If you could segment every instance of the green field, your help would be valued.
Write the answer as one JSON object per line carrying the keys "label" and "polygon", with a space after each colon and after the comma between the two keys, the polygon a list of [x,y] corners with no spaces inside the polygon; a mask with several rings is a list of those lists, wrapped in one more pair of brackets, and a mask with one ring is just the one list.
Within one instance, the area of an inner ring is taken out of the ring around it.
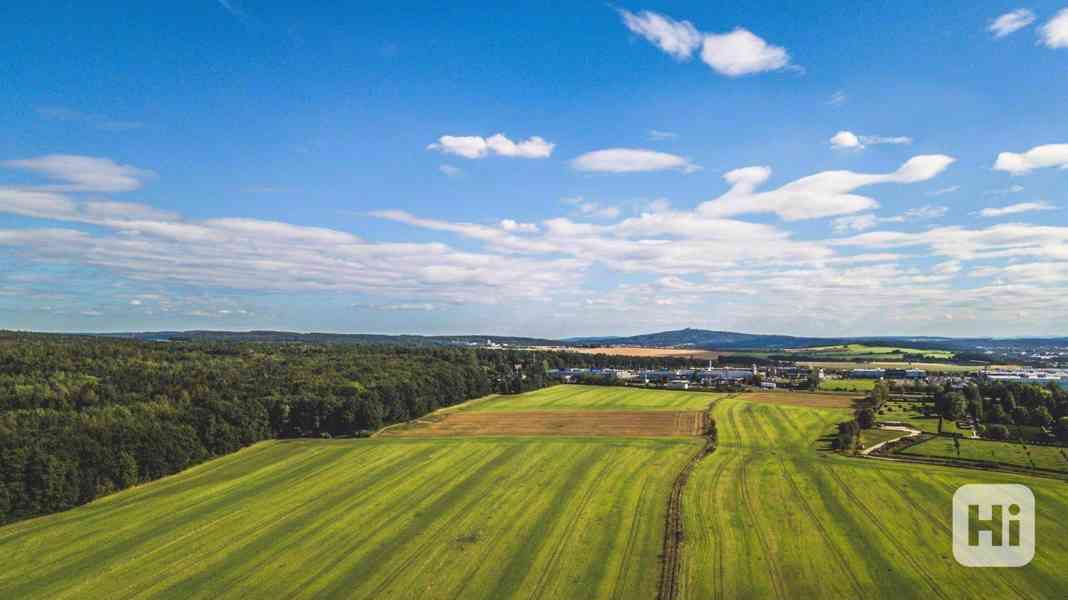
{"label": "green field", "polygon": [[[674,477],[703,444],[700,438],[472,437],[270,441],[73,510],[0,528],[0,598],[378,598],[461,599],[472,598],[641,599],[656,598],[667,501]],[[1062,597],[1068,550],[1068,489],[1063,482],[988,472],[844,457],[827,450],[829,435],[852,411],[750,402],[738,397],[714,396],[719,448],[697,465],[684,492],[679,598],[1015,598]],[[1039,508],[1039,551],[1032,565],[1017,569],[966,569],[955,564],[950,546],[950,498],[958,485],[976,482],[1025,483],[1035,492]],[[491,397],[464,405],[463,410],[520,411],[531,404],[568,411],[700,408],[683,403],[713,395],[632,389],[562,386],[516,397]]]}
{"label": "green field", "polygon": [[822,379],[819,384],[818,389],[822,391],[846,391],[865,392],[870,391],[874,388],[876,381],[871,379]]}
{"label": "green field", "polygon": [[929,350],[895,346],[878,346],[862,344],[846,344],[840,345],[806,348],[794,351],[803,354],[816,354],[830,358],[839,358],[847,360],[858,358],[868,358],[885,360],[889,358],[900,357],[906,354],[913,355],[921,355],[926,359],[947,360],[954,356],[954,352],[941,350]]}
{"label": "green field", "polygon": [[459,409],[477,411],[568,410],[668,410],[677,411],[706,409],[714,399],[725,397],[726,394],[701,392],[614,387],[606,386],[559,385],[514,396],[494,396],[469,403]]}
{"label": "green field", "polygon": [[[984,472],[841,457],[821,450],[820,438],[841,416],[823,410],[752,404],[730,398],[718,403],[714,412],[722,443],[717,451],[700,463],[690,480],[684,500],[687,535],[683,553],[682,598],[701,600],[716,598],[1063,598],[1065,570],[1068,565],[1068,489],[1063,482]],[[951,498],[959,484],[982,483],[1024,483],[1032,488],[1037,499],[1039,544],[1034,562],[1019,569],[967,569],[955,563],[951,547]]]}
{"label": "green field", "polygon": [[853,362],[844,360],[799,361],[796,365],[812,368],[822,368],[828,370],[842,370],[846,371],[858,368],[904,369],[911,368],[923,369],[930,373],[953,373],[976,372],[986,368],[994,368],[993,364],[989,367],[946,363],[916,362],[904,362],[900,360],[890,360],[885,356],[861,362]]}
{"label": "green field", "polygon": [[872,429],[869,429],[860,431],[860,441],[864,448],[869,448],[877,444],[893,439],[902,437],[906,432],[894,430]]}
{"label": "green field", "polygon": [[413,598],[654,598],[665,508],[671,481],[700,444],[697,439],[634,440],[536,439],[498,439],[285,441],[264,443],[160,481],[114,495],[78,509],[0,528],[0,598],[120,598],[133,595],[175,598]]}
{"label": "green field", "polygon": [[935,438],[908,448],[904,453],[918,456],[948,458],[958,460],[994,462],[1029,468],[1034,464],[1036,468],[1068,472],[1068,449],[1049,446],[1029,445],[1026,452],[1020,443],[965,439],[960,440],[960,456],[958,457],[952,438]]}
{"label": "green field", "polygon": [[[938,433],[939,417],[929,417],[923,415],[920,403],[910,402],[891,401],[884,404],[881,412],[875,416],[879,421],[902,422],[907,422],[915,428],[928,433]],[[943,433],[960,433],[965,436],[970,437],[973,432],[969,429],[959,429],[954,421],[943,419],[942,428]]]}

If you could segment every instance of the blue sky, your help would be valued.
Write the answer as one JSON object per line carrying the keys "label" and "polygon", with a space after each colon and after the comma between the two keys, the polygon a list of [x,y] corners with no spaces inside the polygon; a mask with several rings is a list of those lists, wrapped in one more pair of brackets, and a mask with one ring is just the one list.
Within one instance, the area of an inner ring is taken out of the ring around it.
{"label": "blue sky", "polygon": [[207,0],[179,5],[108,3],[0,7],[0,82],[0,328],[79,331],[205,328],[561,336],[633,333],[686,326],[795,334],[1065,335],[1068,310],[1068,118],[1068,7],[1063,1],[1014,4],[961,2],[835,3],[605,3],[507,6],[338,3],[323,7],[287,3]]}

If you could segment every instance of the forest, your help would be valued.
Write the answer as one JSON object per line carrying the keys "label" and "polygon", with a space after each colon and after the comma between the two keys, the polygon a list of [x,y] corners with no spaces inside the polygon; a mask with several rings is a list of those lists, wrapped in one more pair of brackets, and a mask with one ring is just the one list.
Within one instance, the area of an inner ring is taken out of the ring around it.
{"label": "forest", "polygon": [[[549,351],[479,349],[466,346],[394,346],[351,344],[156,341],[0,332],[0,523],[63,510],[135,484],[150,481],[268,438],[362,436],[390,423],[405,421],[438,409],[492,393],[519,393],[546,386],[545,371],[550,368],[606,366],[610,357]],[[631,367],[688,366],[684,359],[616,358]]]}

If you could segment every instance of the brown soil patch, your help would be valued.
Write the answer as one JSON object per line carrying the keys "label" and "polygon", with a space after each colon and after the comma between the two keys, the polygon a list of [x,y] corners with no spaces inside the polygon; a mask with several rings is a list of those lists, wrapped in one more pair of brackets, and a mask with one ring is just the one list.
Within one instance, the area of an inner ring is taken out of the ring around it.
{"label": "brown soil patch", "polygon": [[759,392],[738,394],[737,398],[753,402],[783,405],[789,405],[816,408],[852,408],[856,400],[864,398],[862,394],[848,393],[839,394],[783,391],[779,392]]}
{"label": "brown soil patch", "polygon": [[381,436],[540,436],[544,435],[641,437],[696,436],[704,431],[705,413],[698,411],[525,411],[521,412],[479,412],[453,413],[422,419],[383,431]]}

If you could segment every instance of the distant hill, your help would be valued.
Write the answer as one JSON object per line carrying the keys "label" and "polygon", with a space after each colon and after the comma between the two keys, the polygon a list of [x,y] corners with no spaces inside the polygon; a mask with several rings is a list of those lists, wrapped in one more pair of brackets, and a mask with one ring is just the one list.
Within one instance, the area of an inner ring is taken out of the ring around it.
{"label": "distant hill", "polygon": [[575,337],[557,340],[542,338],[490,335],[465,335],[443,336],[321,333],[308,333],[277,331],[214,331],[202,330],[110,333],[103,336],[159,341],[321,343],[410,346],[470,345],[535,346],[555,347],[572,346],[594,347],[599,346],[621,346],[723,350],[751,350],[770,351],[847,344],[892,345],[918,349],[964,351],[1007,350],[1013,348],[1068,348],[1068,338],[957,338],[921,336],[813,337],[750,333],[686,328],[675,330],[628,336]]}

